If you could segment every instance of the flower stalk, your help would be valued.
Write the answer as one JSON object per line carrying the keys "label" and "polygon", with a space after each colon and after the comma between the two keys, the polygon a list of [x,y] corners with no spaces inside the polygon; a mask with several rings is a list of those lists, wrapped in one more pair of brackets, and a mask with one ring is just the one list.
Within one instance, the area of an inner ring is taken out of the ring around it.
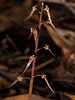
{"label": "flower stalk", "polygon": [[32,66],[32,71],[31,76],[29,89],[29,93],[28,100],[31,100],[32,98],[32,91],[34,78],[34,74],[35,66],[37,55],[38,44],[40,32],[41,28],[42,18],[43,8],[44,4],[42,2],[40,15],[39,26],[39,31],[36,38],[35,48],[35,52],[34,50],[35,55]]}

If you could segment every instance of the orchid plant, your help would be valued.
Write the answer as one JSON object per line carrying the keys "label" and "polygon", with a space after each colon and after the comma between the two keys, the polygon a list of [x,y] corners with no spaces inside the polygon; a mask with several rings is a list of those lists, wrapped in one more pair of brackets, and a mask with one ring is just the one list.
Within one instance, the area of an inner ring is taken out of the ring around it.
{"label": "orchid plant", "polygon": [[[45,74],[39,75],[34,75],[34,72],[37,55],[37,52],[42,49],[48,50],[54,57],[55,55],[54,54],[49,47],[49,45],[45,44],[43,47],[39,48],[38,49],[39,36],[41,28],[42,22],[42,17],[43,11],[46,11],[48,16],[48,22],[46,23],[51,24],[51,25],[54,29],[55,27],[53,24],[51,19],[49,7],[46,5],[44,9],[44,3],[41,3],[41,11],[38,10],[37,5],[33,6],[30,14],[28,18],[24,20],[26,21],[33,15],[35,11],[38,11],[40,15],[39,26],[39,31],[36,30],[38,29],[32,28],[30,29],[31,33],[34,37],[35,47],[34,54],[31,56],[30,57],[28,62],[22,74],[18,77],[17,78],[15,81],[8,86],[6,87],[8,88],[12,87],[14,85],[19,81],[21,81],[25,79],[29,79],[30,81],[29,93],[28,100],[31,100],[32,91],[34,78],[39,76],[43,79],[44,79],[48,86],[51,91],[55,94],[54,90],[52,89],[49,83]],[[32,69],[31,78],[27,77],[24,77],[24,75],[28,68],[29,68],[32,62]]]}

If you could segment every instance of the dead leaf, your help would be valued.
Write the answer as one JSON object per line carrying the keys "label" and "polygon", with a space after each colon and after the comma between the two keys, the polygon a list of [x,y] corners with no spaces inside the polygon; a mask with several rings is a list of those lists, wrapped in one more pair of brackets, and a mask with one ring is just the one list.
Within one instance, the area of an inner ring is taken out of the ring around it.
{"label": "dead leaf", "polygon": [[0,15],[0,22],[1,20],[0,25],[0,32],[5,31],[5,30],[10,28],[12,25],[12,24],[6,16],[2,15]]}
{"label": "dead leaf", "polygon": [[[20,95],[16,96],[8,97],[2,100],[28,100],[28,94],[24,94],[26,95]],[[32,95],[32,100],[50,100],[52,99],[47,99],[37,95]]]}
{"label": "dead leaf", "polygon": [[[56,30],[52,28],[54,27],[50,27],[52,26],[45,23],[44,24],[44,25],[46,28],[49,34],[57,45],[60,47],[70,48],[71,49],[75,49],[74,47],[75,47],[74,39],[68,39],[64,37],[61,33],[62,32],[59,32],[56,28]],[[73,38],[73,37],[72,36],[72,38]]]}
{"label": "dead leaf", "polygon": [[71,95],[65,92],[64,94],[73,100],[75,100],[75,95]]}

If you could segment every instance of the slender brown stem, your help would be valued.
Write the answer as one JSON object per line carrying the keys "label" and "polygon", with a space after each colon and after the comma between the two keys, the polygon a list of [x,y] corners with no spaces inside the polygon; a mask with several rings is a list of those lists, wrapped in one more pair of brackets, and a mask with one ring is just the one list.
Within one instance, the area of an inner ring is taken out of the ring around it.
{"label": "slender brown stem", "polygon": [[30,80],[29,93],[28,100],[31,100],[32,99],[31,95],[32,97],[32,91],[34,78],[34,74],[35,66],[37,55],[38,44],[40,31],[41,29],[42,16],[43,10],[43,3],[42,3],[40,15],[39,26],[39,32],[36,40],[35,47],[35,52],[34,50],[35,54],[35,57],[33,61],[32,67],[31,80]]}
{"label": "slender brown stem", "polygon": [[34,78],[38,77],[42,77],[42,75],[38,75],[40,74],[36,75],[35,74]]}

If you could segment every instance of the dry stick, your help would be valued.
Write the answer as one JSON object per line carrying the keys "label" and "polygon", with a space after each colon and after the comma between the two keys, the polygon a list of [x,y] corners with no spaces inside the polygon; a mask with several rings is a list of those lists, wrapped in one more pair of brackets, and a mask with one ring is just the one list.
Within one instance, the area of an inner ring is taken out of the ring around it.
{"label": "dry stick", "polygon": [[18,61],[24,60],[24,61],[29,59],[29,56],[17,56],[19,57],[10,58],[11,61],[15,60]]}
{"label": "dry stick", "polygon": [[74,83],[75,83],[75,81],[67,79],[53,79],[53,81],[58,81],[63,82]]}
{"label": "dry stick", "polygon": [[30,80],[29,93],[28,100],[31,100],[32,91],[34,78],[34,72],[36,60],[37,56],[37,52],[38,46],[39,36],[41,28],[42,17],[43,9],[44,4],[42,3],[40,15],[39,28],[39,33],[36,40],[35,49],[35,57],[33,61],[32,67],[31,80]]}
{"label": "dry stick", "polygon": [[[48,65],[49,64],[54,62],[56,60],[53,58],[51,59],[50,59],[42,63],[41,64],[36,66],[35,71],[36,71]],[[32,70],[30,69],[28,70],[26,71],[29,72]]]}
{"label": "dry stick", "polygon": [[6,34],[6,39],[10,42],[12,46],[16,51],[20,53],[19,49],[18,48],[13,41],[9,36],[10,35]]}
{"label": "dry stick", "polygon": [[74,16],[75,18],[75,9],[67,4],[68,3],[64,3],[64,7],[65,5]]}
{"label": "dry stick", "polygon": [[4,61],[10,59],[12,57],[18,56],[20,54],[17,52],[15,53],[14,53],[11,55],[4,56],[0,58],[0,61]]}

